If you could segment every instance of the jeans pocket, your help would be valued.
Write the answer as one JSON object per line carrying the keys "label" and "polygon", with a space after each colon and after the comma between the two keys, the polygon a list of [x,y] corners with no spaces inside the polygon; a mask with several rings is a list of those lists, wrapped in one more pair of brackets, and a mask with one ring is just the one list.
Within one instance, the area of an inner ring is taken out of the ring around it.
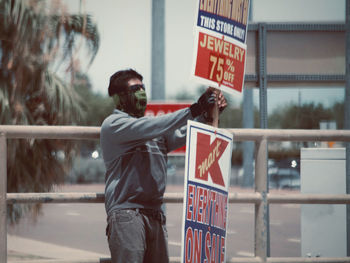
{"label": "jeans pocket", "polygon": [[127,223],[131,221],[136,217],[137,213],[137,211],[129,209],[127,209],[119,211],[114,214],[114,218],[115,222],[120,223]]}
{"label": "jeans pocket", "polygon": [[108,219],[108,223],[106,229],[106,234],[109,240],[111,236],[115,234],[121,227],[126,226],[129,224],[131,224],[136,217],[138,213],[137,211],[129,209],[124,209],[126,210],[120,210],[113,213]]}

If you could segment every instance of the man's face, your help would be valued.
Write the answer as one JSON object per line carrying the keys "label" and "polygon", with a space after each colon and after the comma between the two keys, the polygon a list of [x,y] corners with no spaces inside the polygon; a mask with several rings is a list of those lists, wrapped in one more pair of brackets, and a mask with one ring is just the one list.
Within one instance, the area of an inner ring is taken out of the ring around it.
{"label": "man's face", "polygon": [[135,117],[140,117],[144,116],[144,113],[146,108],[147,102],[147,98],[146,94],[145,89],[141,80],[136,78],[133,78],[128,81],[127,101],[126,110],[129,114]]}

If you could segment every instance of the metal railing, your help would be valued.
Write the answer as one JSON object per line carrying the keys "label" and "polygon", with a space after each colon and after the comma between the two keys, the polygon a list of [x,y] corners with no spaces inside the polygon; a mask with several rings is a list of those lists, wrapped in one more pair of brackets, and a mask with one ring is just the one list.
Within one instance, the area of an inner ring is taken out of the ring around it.
{"label": "metal railing", "polygon": [[[284,258],[280,257],[267,257],[267,227],[268,221],[267,208],[269,204],[283,204],[287,203],[302,204],[350,204],[350,195],[302,194],[292,194],[286,195],[267,193],[267,145],[269,141],[337,141],[350,142],[350,130],[303,130],[235,129],[228,129],[229,132],[233,133],[235,141],[254,141],[256,146],[255,167],[255,193],[229,193],[229,203],[249,203],[255,205],[255,209],[254,252],[255,256],[250,258],[232,258],[229,262],[283,262],[287,263],[296,262],[350,262],[350,257],[342,258],[314,258],[288,257]],[[99,139],[100,127],[44,126],[14,126],[5,125],[0,127],[0,263],[7,263],[7,224],[6,219],[7,204],[22,203],[100,203],[104,202],[104,193],[7,193],[6,184],[7,186],[7,139],[59,139],[88,140]],[[167,203],[183,203],[183,193],[166,193],[164,201]],[[172,262],[181,262],[179,257],[169,259]],[[109,262],[109,260],[101,259],[101,262]]]}

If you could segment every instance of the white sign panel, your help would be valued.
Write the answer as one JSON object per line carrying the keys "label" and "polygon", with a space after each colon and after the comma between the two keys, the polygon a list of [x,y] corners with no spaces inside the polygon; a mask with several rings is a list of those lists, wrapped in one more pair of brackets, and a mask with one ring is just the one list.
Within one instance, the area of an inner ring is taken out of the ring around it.
{"label": "white sign panel", "polygon": [[245,72],[246,56],[247,44],[246,46],[247,27],[249,8],[249,0],[229,0],[225,1],[211,0],[198,0],[198,6],[197,19],[194,28],[195,33],[194,54],[192,72],[194,79],[203,84],[219,88],[232,93],[237,92],[242,92]]}
{"label": "white sign panel", "polygon": [[229,177],[231,173],[231,160],[233,136],[230,132],[192,121],[188,121],[187,130],[187,143],[185,171],[185,186],[182,234],[182,262],[225,262],[226,248],[226,235],[227,219],[228,199]]}

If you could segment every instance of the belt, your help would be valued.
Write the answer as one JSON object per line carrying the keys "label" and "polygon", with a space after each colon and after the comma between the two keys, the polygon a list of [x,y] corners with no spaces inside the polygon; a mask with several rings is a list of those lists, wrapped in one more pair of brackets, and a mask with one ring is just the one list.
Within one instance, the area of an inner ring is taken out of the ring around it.
{"label": "belt", "polygon": [[141,208],[137,208],[135,209],[131,209],[137,211],[142,214],[146,216],[150,217],[156,220],[157,220],[163,224],[167,223],[166,222],[166,218],[162,211],[158,210],[150,209]]}

